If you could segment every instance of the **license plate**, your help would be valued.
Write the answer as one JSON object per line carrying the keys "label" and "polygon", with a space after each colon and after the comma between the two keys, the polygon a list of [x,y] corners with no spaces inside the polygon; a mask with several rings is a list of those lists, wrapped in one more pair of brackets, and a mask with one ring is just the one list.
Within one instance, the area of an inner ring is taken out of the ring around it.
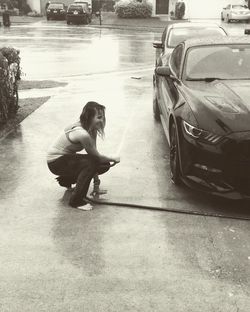
{"label": "license plate", "polygon": [[76,15],[78,14],[78,11],[74,11],[73,14]]}

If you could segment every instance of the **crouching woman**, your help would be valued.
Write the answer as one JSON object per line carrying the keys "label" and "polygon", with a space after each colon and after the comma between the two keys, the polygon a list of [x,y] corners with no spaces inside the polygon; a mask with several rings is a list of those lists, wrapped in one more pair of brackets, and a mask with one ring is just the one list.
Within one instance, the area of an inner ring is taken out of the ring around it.
{"label": "crouching woman", "polygon": [[[94,177],[98,179],[98,174],[102,174],[108,170],[109,170],[111,163],[115,164],[120,162],[120,157],[111,157],[100,154],[96,147],[97,134],[103,137],[106,122],[105,115],[105,107],[95,102],[88,102],[84,107],[80,116],[80,120],[70,126],[66,127],[64,131],[50,148],[47,154],[47,162],[50,170],[53,174],[58,175],[57,179],[60,185],[69,188],[71,185],[76,183],[76,186],[73,191],[69,202],[70,206],[87,210],[91,209],[90,205],[86,199],[86,197],[89,187],[91,181]],[[84,150],[85,150],[85,154],[77,153]]]}

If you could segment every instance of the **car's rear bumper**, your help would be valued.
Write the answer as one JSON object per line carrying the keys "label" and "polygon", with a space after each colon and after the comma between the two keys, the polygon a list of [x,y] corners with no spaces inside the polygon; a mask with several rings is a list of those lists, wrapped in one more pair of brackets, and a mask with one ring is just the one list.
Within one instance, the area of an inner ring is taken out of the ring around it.
{"label": "car's rear bumper", "polygon": [[[198,142],[187,137],[182,131],[179,136],[180,138],[180,142],[181,170],[183,181],[191,187],[208,193],[228,198],[239,199],[250,198],[250,158],[245,161],[241,160],[240,149],[240,145],[246,142],[231,142],[215,146],[197,143]],[[250,136],[247,145],[248,145],[250,150]],[[237,145],[239,150],[239,155],[237,155]]]}
{"label": "car's rear bumper", "polygon": [[87,18],[87,14],[76,14],[78,15],[72,14],[67,14],[66,17],[67,20],[70,21],[79,21],[86,20]]}
{"label": "car's rear bumper", "polygon": [[66,15],[67,14],[55,14],[57,13],[51,14],[52,13],[48,14],[47,13],[47,17],[57,19],[65,19]]}

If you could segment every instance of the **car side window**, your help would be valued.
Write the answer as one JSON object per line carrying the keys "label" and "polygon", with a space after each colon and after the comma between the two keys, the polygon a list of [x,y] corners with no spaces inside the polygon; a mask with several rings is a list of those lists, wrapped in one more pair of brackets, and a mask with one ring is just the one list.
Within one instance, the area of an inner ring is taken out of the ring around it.
{"label": "car side window", "polygon": [[181,63],[183,51],[183,45],[181,44],[177,46],[172,53],[170,60],[170,65],[172,70],[178,78],[180,74]]}

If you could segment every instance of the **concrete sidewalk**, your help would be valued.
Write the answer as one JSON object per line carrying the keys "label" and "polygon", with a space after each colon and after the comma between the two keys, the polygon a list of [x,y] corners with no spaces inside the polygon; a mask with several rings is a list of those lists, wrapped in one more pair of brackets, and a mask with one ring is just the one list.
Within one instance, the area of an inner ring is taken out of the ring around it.
{"label": "concrete sidewalk", "polygon": [[137,311],[150,312],[188,312],[235,311],[248,312],[249,300],[249,246],[246,236],[249,231],[249,222],[242,221],[173,214],[151,210],[126,209],[98,205],[89,213],[68,207],[69,193],[56,185],[54,178],[48,171],[45,160],[46,151],[54,133],[58,133],[65,125],[75,119],[82,107],[82,99],[95,98],[107,106],[108,125],[104,144],[100,150],[115,151],[124,138],[121,152],[122,162],[102,177],[103,186],[108,188],[110,197],[116,196],[115,200],[143,201],[155,205],[193,205],[194,195],[188,190],[183,194],[178,193],[171,184],[166,190],[166,180],[168,176],[167,162],[163,155],[168,151],[159,144],[164,139],[161,127],[153,122],[151,110],[151,75],[144,73],[140,80],[133,80],[125,73],[121,75],[111,75],[83,81],[73,81],[64,89],[27,118],[7,137],[1,141],[0,152],[1,176],[0,181],[0,256],[2,269],[0,273],[0,304],[2,312],[79,312],[133,312]]}

